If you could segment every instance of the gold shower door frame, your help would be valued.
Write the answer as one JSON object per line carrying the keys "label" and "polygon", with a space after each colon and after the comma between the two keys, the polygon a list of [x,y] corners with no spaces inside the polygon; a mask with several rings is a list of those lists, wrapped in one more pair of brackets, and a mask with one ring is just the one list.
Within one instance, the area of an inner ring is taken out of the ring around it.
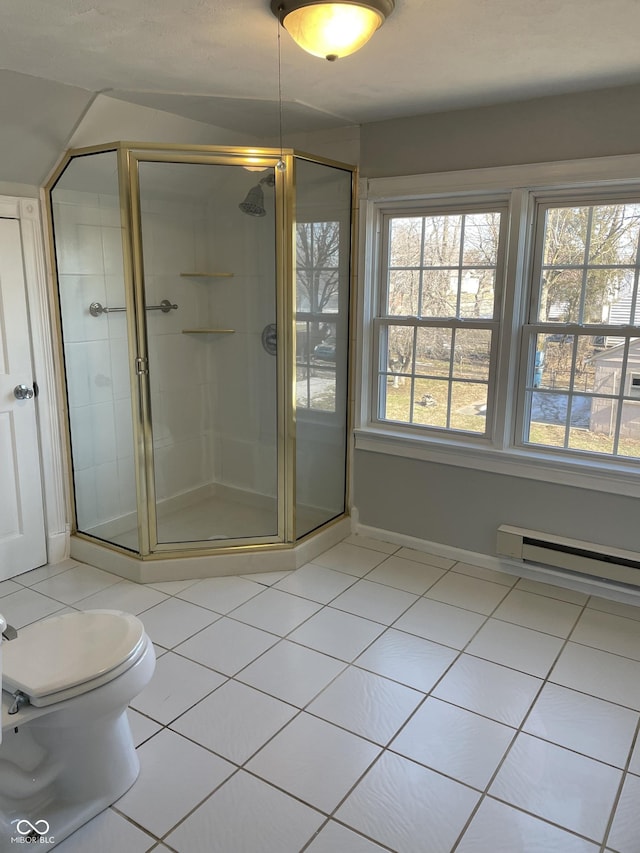
{"label": "gold shower door frame", "polygon": [[[117,152],[127,328],[131,355],[129,363],[131,389],[139,550],[135,555],[144,560],[178,558],[191,555],[207,556],[292,547],[315,534],[316,530],[296,540],[296,333],[295,274],[295,162],[297,158],[351,172],[352,219],[350,233],[350,326],[353,322],[355,301],[354,274],[355,207],[357,175],[355,168],[346,164],[285,149],[113,142],[108,144],[70,150],[65,155],[46,186],[49,240],[54,282],[57,287],[51,192],[69,163],[76,157],[113,151]],[[277,535],[234,539],[213,546],[210,540],[174,543],[158,543],[147,339],[138,165],[143,162],[251,166],[275,169],[275,251],[277,350],[276,376],[277,458]],[[71,517],[76,518],[70,439],[67,427],[67,447]],[[350,432],[352,411],[352,355],[350,351],[347,385],[347,436]],[[77,530],[74,525],[74,535],[119,552],[132,553],[118,545]],[[63,365],[62,323],[58,303],[54,300],[58,332],[58,364]],[[349,476],[345,480],[345,512],[323,524],[321,530],[345,518],[349,501]],[[346,442],[346,471],[350,468],[350,444]],[[285,169],[274,168],[280,159],[285,163]],[[353,336],[349,333],[350,350]]]}

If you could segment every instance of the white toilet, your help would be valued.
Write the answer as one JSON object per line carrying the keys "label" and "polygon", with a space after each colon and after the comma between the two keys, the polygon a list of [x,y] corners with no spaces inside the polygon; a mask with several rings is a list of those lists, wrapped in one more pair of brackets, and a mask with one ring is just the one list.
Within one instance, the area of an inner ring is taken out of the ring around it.
{"label": "white toilet", "polygon": [[0,676],[2,681],[2,737],[0,745],[0,850],[9,849],[9,843],[37,843],[38,849],[47,851],[124,794],[137,778],[139,767],[126,712],[129,704],[147,685],[155,668],[155,652],[139,618],[121,611],[95,610],[54,616],[18,631],[16,638],[2,643]]}

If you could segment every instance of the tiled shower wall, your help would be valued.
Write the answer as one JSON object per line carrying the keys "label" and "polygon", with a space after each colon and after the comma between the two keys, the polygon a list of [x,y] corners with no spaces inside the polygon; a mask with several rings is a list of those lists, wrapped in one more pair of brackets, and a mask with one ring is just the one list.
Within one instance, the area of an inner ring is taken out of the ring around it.
{"label": "tiled shower wall", "polygon": [[205,339],[182,333],[186,329],[207,326],[210,320],[207,295],[194,288],[181,273],[201,269],[205,263],[206,222],[202,206],[188,203],[156,201],[143,204],[142,229],[146,305],[159,305],[164,298],[179,307],[167,313],[150,309],[146,312],[152,416],[156,498],[159,504],[182,495],[186,497],[194,490],[209,484],[212,478],[212,436],[209,428],[207,401],[216,395],[216,377],[209,362]]}
{"label": "tiled shower wall", "polygon": [[93,317],[88,310],[93,301],[109,307],[124,306],[124,291],[119,203],[117,198],[109,195],[60,190],[56,194],[54,216],[60,301],[64,332],[64,348],[72,442],[79,529],[88,529],[99,523],[135,512],[136,503],[134,474],[129,367],[125,313],[118,313]]}
{"label": "tiled shower wall", "polygon": [[208,288],[214,326],[236,330],[234,334],[221,336],[206,343],[217,378],[218,397],[211,400],[210,419],[214,434],[215,477],[218,483],[255,494],[273,497],[277,496],[277,413],[276,358],[262,346],[262,332],[266,325],[276,322],[276,303],[274,191],[268,187],[264,190],[267,213],[264,217],[247,216],[237,206],[253,183],[257,183],[256,175],[242,171],[221,187],[215,198],[211,198],[207,209],[210,235],[208,264],[209,270],[233,273],[233,278],[213,278],[193,286]]}

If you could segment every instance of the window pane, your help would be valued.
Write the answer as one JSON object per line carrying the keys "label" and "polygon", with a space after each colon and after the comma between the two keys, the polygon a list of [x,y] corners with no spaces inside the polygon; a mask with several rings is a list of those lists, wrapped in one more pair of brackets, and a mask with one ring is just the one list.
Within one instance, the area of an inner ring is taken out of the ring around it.
{"label": "window pane", "polygon": [[447,427],[448,390],[449,382],[440,380],[434,380],[416,379],[414,386],[414,399],[413,422],[419,424],[428,425],[436,427]]}
{"label": "window pane", "polygon": [[450,428],[484,434],[486,430],[487,385],[478,383],[452,382]]}
{"label": "window pane", "polygon": [[458,279],[458,272],[449,270],[425,270],[423,274],[423,289],[420,313],[421,317],[435,317],[444,318],[455,317],[457,313]]}
{"label": "window pane", "polygon": [[588,430],[572,427],[569,431],[567,446],[571,449],[587,451],[590,453],[600,453],[610,455],[614,452],[614,439],[613,435],[601,434],[594,433]]}
{"label": "window pane", "polygon": [[382,419],[407,423],[410,422],[411,406],[411,380],[405,377],[383,375],[379,378],[381,386],[379,393],[379,399],[383,401],[382,410],[379,415]]}
{"label": "window pane", "polygon": [[605,346],[595,353],[592,360],[593,370],[593,389],[601,394],[618,395],[625,392],[625,377],[634,372],[638,365],[637,346],[632,340],[630,344],[628,358],[625,373],[623,374],[626,341],[613,346],[613,338],[605,337]]}
{"label": "window pane", "polygon": [[623,401],[623,405],[618,452],[619,456],[634,457],[640,457],[640,402]]}
{"label": "window pane", "polygon": [[592,336],[585,336],[581,335],[577,337],[576,350],[576,359],[574,373],[574,391],[591,392],[595,390],[597,357],[600,349],[597,345],[597,339]]}
{"label": "window pane", "polygon": [[616,272],[604,269],[591,269],[586,276],[584,302],[581,318],[579,315],[579,323],[595,323],[600,324],[607,321],[613,294]]}
{"label": "window pane", "polygon": [[592,436],[599,440],[606,438],[607,440],[611,439],[612,445],[615,430],[618,408],[618,402],[609,398],[594,396],[591,400],[589,416],[589,428]]}
{"label": "window pane", "polygon": [[447,328],[423,328],[417,328],[416,343],[416,374],[432,376],[450,376],[450,365],[452,330]]}
{"label": "window pane", "polygon": [[[618,204],[571,208],[556,208],[547,211],[545,222],[545,236],[544,263],[537,321],[605,324],[627,324],[631,321],[631,313],[637,274],[638,236],[640,229],[640,204]],[[635,315],[640,318],[640,310]]]}
{"label": "window pane", "polygon": [[531,393],[530,414],[531,431],[529,441],[539,443],[548,443],[544,441],[539,441],[531,435],[532,431],[537,435],[538,431],[534,429],[534,424],[551,426],[558,429],[558,433],[553,432],[554,439],[552,443],[556,446],[563,446],[567,413],[568,396],[566,394],[538,391]]}
{"label": "window pane", "polygon": [[583,281],[583,274],[581,270],[551,270],[544,271],[537,320],[541,322],[578,323],[579,318]]}
{"label": "window pane", "polygon": [[495,266],[497,262],[501,218],[499,212],[483,212],[465,215],[465,223],[463,257],[464,266],[473,266],[480,265]]}
{"label": "window pane", "polygon": [[617,414],[617,402],[600,398],[577,395],[572,399],[570,417],[571,422],[568,439],[568,446],[573,449],[584,450],[593,453],[603,453],[610,454],[614,452],[615,427]]}
{"label": "window pane", "polygon": [[390,230],[389,261],[390,267],[416,267],[420,265],[421,259],[423,217],[396,217],[391,220]]}
{"label": "window pane", "polygon": [[[528,385],[538,388],[549,389],[572,389],[576,391],[587,391],[600,390],[595,387],[597,358],[604,347],[603,338],[589,335],[580,335],[575,339],[573,335],[555,334],[535,336],[535,352],[534,363],[529,365]],[[574,348],[576,352],[575,364],[573,360]]]}
{"label": "window pane", "polygon": [[528,443],[549,447],[563,448],[565,437],[565,427],[535,421],[531,421],[528,434],[528,438],[524,438]]}
{"label": "window pane", "polygon": [[424,222],[424,243],[423,262],[424,266],[440,267],[447,266],[457,266],[460,262],[460,248],[462,215],[440,215],[425,217]]}
{"label": "window pane", "polygon": [[568,265],[583,264],[585,259],[587,232],[588,234],[589,207],[560,207],[547,210],[545,219],[544,234],[544,252],[543,256],[545,265]]}
{"label": "window pane", "polygon": [[388,329],[388,346],[387,353],[388,369],[391,374],[406,374],[411,372],[413,359],[413,346],[415,329],[411,326],[390,326]]}
{"label": "window pane", "polygon": [[567,404],[567,396],[563,394],[557,394],[541,391],[528,391],[526,395],[528,416],[525,426],[525,433],[524,440],[530,443],[554,447],[564,447],[565,443]]}
{"label": "window pane", "polygon": [[536,354],[537,366],[534,373],[534,385],[541,388],[558,389],[568,389],[571,384],[571,373],[574,344],[574,337],[570,335],[538,335]]}
{"label": "window pane", "polygon": [[593,208],[592,223],[590,238],[589,263],[603,265],[620,264],[635,265],[638,248],[638,238],[640,227],[640,204],[618,204],[616,205],[600,205]]}
{"label": "window pane", "polygon": [[416,270],[389,270],[389,281],[387,313],[392,316],[417,316],[419,309],[420,287],[420,272]]}
{"label": "window pane", "polygon": [[490,365],[491,345],[491,332],[487,330],[479,330],[457,329],[455,336],[453,375],[458,378],[462,378],[488,381]]}
{"label": "window pane", "polygon": [[631,318],[632,303],[634,292],[634,286],[636,275],[634,270],[607,270],[602,272],[606,277],[606,292],[603,300],[605,306],[602,321],[611,325],[627,325],[631,323],[640,324],[640,299],[635,306],[635,318]]}
{"label": "window pane", "polygon": [[494,317],[495,287],[495,269],[470,269],[463,271],[460,281],[460,317],[482,319]]}

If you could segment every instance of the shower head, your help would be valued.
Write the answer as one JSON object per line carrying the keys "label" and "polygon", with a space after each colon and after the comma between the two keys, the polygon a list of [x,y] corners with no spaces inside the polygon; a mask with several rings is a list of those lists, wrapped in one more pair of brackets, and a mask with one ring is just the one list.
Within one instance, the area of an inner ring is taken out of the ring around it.
{"label": "shower head", "polygon": [[266,210],[264,206],[264,194],[262,188],[262,184],[272,187],[275,186],[275,175],[271,173],[260,180],[258,184],[250,189],[245,198],[239,205],[240,210],[245,213],[252,216],[259,217],[266,215]]}
{"label": "shower head", "polygon": [[262,188],[260,185],[255,185],[248,193],[243,202],[239,203],[239,207],[242,212],[255,217],[261,217],[265,215],[266,211],[264,205],[264,196]]}

